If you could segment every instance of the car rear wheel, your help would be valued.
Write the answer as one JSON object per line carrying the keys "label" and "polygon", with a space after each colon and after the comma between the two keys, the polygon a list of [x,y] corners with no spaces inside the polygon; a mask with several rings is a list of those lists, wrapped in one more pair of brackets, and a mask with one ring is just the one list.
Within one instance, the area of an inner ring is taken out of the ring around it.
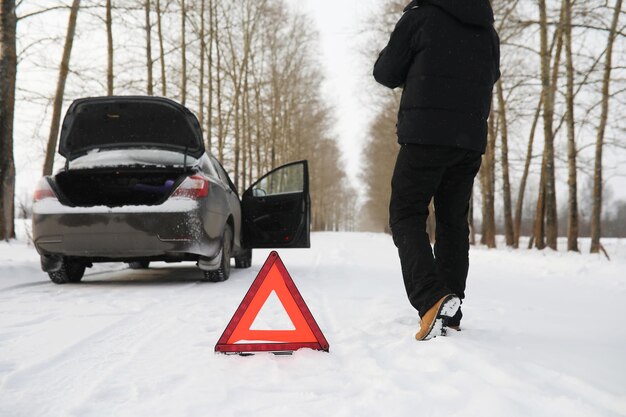
{"label": "car rear wheel", "polygon": [[252,249],[247,249],[239,256],[235,257],[235,268],[242,269],[249,268],[251,267],[252,259]]}
{"label": "car rear wheel", "polygon": [[232,231],[231,226],[227,225],[224,232],[222,247],[222,257],[220,266],[217,270],[209,271],[203,271],[205,281],[214,282],[222,282],[227,280],[230,276],[231,262],[230,262],[232,251]]}
{"label": "car rear wheel", "polygon": [[58,271],[50,272],[48,273],[51,281],[57,284],[76,283],[81,281],[84,275],[86,267],[84,263],[74,261],[63,258],[61,267]]}
{"label": "car rear wheel", "polygon": [[136,261],[134,262],[128,262],[129,268],[132,269],[136,270],[143,269],[148,269],[150,264],[150,261]]}

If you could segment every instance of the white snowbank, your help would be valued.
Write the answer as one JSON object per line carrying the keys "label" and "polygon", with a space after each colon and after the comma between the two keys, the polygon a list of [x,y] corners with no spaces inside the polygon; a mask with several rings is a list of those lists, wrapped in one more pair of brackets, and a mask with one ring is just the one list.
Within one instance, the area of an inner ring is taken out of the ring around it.
{"label": "white snowbank", "polygon": [[[472,249],[468,296],[464,306],[463,332],[421,343],[412,338],[418,327],[417,316],[406,300],[395,249],[389,236],[372,234],[313,234],[311,250],[285,250],[279,252],[330,344],[331,352],[299,351],[289,358],[264,354],[246,358],[213,354],[213,348],[269,252],[255,250],[252,269],[234,271],[229,281],[219,284],[198,283],[201,274],[192,264],[160,265],[147,271],[106,271],[119,265],[98,266],[78,285],[55,286],[39,269],[36,252],[22,242],[0,243],[0,415],[5,416],[346,416],[581,417],[626,415],[626,332],[623,323],[626,312],[626,241],[604,241],[613,261],[597,256],[551,252]],[[275,302],[264,314],[262,322],[288,326]]]}

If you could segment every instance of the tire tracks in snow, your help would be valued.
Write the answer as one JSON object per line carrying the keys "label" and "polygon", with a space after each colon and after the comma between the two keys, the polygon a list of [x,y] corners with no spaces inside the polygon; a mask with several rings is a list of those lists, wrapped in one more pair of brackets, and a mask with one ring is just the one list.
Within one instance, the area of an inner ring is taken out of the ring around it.
{"label": "tire tracks in snow", "polygon": [[[53,283],[47,279],[38,281],[23,283],[1,288],[0,289],[0,294],[24,289],[28,290],[33,287],[53,287],[57,285]],[[94,271],[89,273],[85,273],[85,278],[92,278],[122,271],[129,270],[127,267],[111,267],[111,269],[103,269],[99,268]],[[81,284],[65,284],[72,286]],[[43,277],[46,273],[40,271]],[[20,291],[18,294],[24,293],[26,291]]]}
{"label": "tire tracks in snow", "polygon": [[[18,393],[30,386],[30,401],[44,405],[64,403],[67,399],[71,399],[73,405],[63,404],[62,409],[67,410],[80,406],[98,391],[99,387],[114,375],[119,369],[129,366],[144,347],[161,334],[163,330],[177,320],[177,313],[186,307],[177,301],[184,294],[184,301],[188,303],[192,299],[190,295],[205,296],[205,292],[188,291],[199,286],[199,281],[179,286],[175,292],[170,292],[171,287],[166,288],[166,293],[158,290],[159,297],[137,312],[129,313],[107,325],[102,329],[83,338],[43,361],[25,368],[15,370],[4,378],[2,390],[6,394],[10,392]],[[156,296],[152,291],[145,295],[151,297]]]}

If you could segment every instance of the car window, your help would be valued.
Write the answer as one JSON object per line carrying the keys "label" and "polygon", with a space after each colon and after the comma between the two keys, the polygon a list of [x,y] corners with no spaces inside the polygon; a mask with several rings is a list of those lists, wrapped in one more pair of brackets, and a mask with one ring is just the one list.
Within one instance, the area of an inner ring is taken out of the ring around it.
{"label": "car window", "polygon": [[298,193],[304,190],[304,167],[302,163],[297,163],[280,168],[268,174],[255,184],[253,190],[253,196],[257,197],[261,197],[284,194]]}
{"label": "car window", "polygon": [[201,167],[204,172],[210,176],[216,178],[221,178],[217,171],[211,162],[209,158],[208,158],[203,157],[201,161]]}
{"label": "car window", "polygon": [[237,194],[239,193],[238,192],[235,186],[231,180],[227,173],[217,159],[213,157],[210,158],[210,159],[213,165],[219,176],[222,180],[225,183]]}

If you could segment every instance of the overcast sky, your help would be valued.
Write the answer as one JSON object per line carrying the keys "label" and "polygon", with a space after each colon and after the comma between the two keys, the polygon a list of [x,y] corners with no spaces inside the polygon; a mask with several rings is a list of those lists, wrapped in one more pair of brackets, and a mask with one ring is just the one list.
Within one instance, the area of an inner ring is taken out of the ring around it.
{"label": "overcast sky", "polygon": [[286,0],[293,6],[305,12],[311,19],[311,24],[319,31],[321,54],[319,61],[323,63],[327,79],[324,89],[324,93],[327,99],[336,108],[336,134],[340,142],[346,165],[346,169],[356,185],[360,159],[360,152],[366,142],[366,131],[373,114],[368,95],[372,88],[377,88],[371,76],[373,62],[367,62],[361,50],[363,43],[359,36],[365,28],[365,22],[375,11],[380,1],[374,0]]}

